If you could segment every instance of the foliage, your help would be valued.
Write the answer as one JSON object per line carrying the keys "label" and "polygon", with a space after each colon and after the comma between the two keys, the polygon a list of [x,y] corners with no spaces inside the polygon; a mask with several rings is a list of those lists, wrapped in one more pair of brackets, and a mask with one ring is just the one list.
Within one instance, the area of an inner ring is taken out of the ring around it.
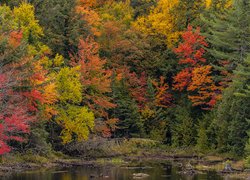
{"label": "foliage", "polygon": [[98,54],[98,44],[90,37],[85,40],[80,40],[78,56],[76,57],[72,57],[71,61],[73,66],[79,65],[80,71],[80,76],[81,74],[80,81],[82,82],[83,86],[82,94],[83,102],[86,105],[95,113],[96,117],[103,118],[108,121],[103,125],[105,127],[97,127],[96,130],[101,129],[104,136],[110,136],[109,123],[113,122],[114,123],[117,121],[114,119],[110,121],[108,115],[107,110],[115,107],[116,105],[111,102],[111,98],[106,95],[106,94],[111,92],[111,71],[104,68],[104,66],[106,63],[105,59],[101,59]]}
{"label": "foliage", "polygon": [[174,7],[178,4],[178,0],[173,1],[167,0],[160,0],[157,4],[155,8],[151,10],[149,15],[144,17],[144,16],[137,18],[137,20],[134,25],[134,26],[142,32],[149,35],[159,35],[164,38],[166,38],[166,42],[168,46],[172,47],[174,42],[175,43],[178,39],[178,35],[179,37],[180,33],[176,27],[176,19],[175,15],[172,11]]}
{"label": "foliage", "polygon": [[[115,147],[122,153],[135,153],[155,147],[161,142],[173,148],[189,148],[206,154],[210,149],[220,153],[229,153],[235,156],[248,157],[249,123],[249,94],[250,90],[249,79],[249,2],[245,0],[98,0],[31,0],[27,1],[19,0],[2,0],[0,7],[0,154],[5,154],[12,149],[19,151],[37,153],[40,157],[24,157],[30,162],[45,161],[42,156],[49,154],[54,150],[63,150],[73,156],[81,150],[81,154],[100,156],[112,151],[109,142],[111,138],[122,137],[131,138],[135,137],[148,138],[145,142],[141,139],[126,140],[121,146]],[[90,152],[92,145],[88,146],[88,142],[94,142],[94,151]],[[72,144],[77,149],[70,149]],[[100,141],[101,147],[97,147]]]}
{"label": "foliage", "polygon": [[186,147],[194,145],[195,134],[194,123],[192,118],[189,113],[188,109],[182,109],[181,107],[177,107],[175,114],[175,118],[177,122],[175,122],[175,125],[173,129],[173,146],[178,147]]}
{"label": "foliage", "polygon": [[87,109],[89,108],[80,106],[82,101],[82,92],[83,88],[80,79],[80,66],[72,68],[65,67],[61,69],[57,76],[57,87],[59,95],[59,103],[57,107],[58,115],[56,118],[56,122],[63,128],[61,135],[63,143],[67,143],[73,140],[74,135],[76,135],[78,141],[85,139],[87,139],[90,132],[94,126],[94,114]]}
{"label": "foliage", "polygon": [[242,63],[244,59],[249,51],[249,33],[250,35],[249,26],[249,19],[250,15],[249,6],[249,2],[244,0],[234,1],[232,8],[227,10],[222,16],[217,16],[210,18],[205,21],[208,27],[207,38],[208,41],[211,45],[213,47],[208,49],[211,55],[215,57],[215,61],[213,63],[218,66],[218,61],[223,60],[229,60],[230,64],[227,69],[231,71],[235,69],[238,64]]}
{"label": "foliage", "polygon": [[194,106],[199,106],[203,109],[211,109],[215,104],[218,99],[220,99],[220,90],[221,88],[216,85],[210,74],[212,73],[211,71],[212,67],[209,65],[203,65],[206,63],[206,59],[203,57],[205,52],[204,47],[207,47],[208,45],[204,37],[200,35],[200,30],[198,29],[194,32],[191,26],[189,26],[188,30],[183,33],[182,37],[184,42],[179,44],[178,48],[174,49],[175,53],[179,56],[180,60],[179,59],[179,64],[183,64],[188,66],[179,73],[174,77],[174,89],[181,91],[186,90],[189,94],[188,98],[190,99]]}

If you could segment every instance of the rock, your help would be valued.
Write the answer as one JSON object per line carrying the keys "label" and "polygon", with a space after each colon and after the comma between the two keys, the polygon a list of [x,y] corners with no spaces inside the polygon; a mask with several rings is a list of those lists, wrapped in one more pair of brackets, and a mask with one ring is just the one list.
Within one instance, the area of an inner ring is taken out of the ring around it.
{"label": "rock", "polygon": [[224,173],[228,173],[233,172],[233,170],[231,165],[228,161],[227,163],[226,161],[224,169],[221,171]]}
{"label": "rock", "polygon": [[133,173],[133,179],[141,179],[149,177],[149,175],[144,173]]}

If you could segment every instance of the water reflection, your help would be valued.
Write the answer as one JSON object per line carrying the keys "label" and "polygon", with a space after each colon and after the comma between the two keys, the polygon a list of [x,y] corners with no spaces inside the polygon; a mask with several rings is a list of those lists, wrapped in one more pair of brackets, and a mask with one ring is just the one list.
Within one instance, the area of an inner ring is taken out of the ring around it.
{"label": "water reflection", "polygon": [[57,169],[47,171],[39,172],[30,172],[15,174],[11,176],[2,179],[5,180],[91,180],[96,179],[117,180],[129,180],[134,178],[132,173],[143,173],[151,175],[144,179],[153,180],[159,180],[163,179],[170,180],[222,180],[223,178],[218,175],[214,172],[209,172],[204,174],[188,175],[182,175],[179,168],[170,164],[155,164],[150,167],[146,166],[139,168],[117,167],[110,167],[106,166],[98,167],[88,167],[90,166],[69,168]]}

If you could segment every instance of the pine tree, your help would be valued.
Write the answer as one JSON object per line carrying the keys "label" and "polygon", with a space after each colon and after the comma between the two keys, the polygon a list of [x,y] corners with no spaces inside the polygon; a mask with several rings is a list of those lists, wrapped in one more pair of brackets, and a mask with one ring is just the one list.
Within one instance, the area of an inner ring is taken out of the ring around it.
{"label": "pine tree", "polygon": [[140,120],[139,110],[137,105],[135,101],[131,96],[128,88],[124,79],[121,80],[117,82],[113,82],[112,88],[113,92],[113,99],[117,106],[113,109],[111,110],[113,118],[118,118],[119,120],[117,124],[118,128],[115,133],[115,136],[122,137],[122,136],[129,137],[140,137],[143,132],[143,125],[141,121]]}
{"label": "pine tree", "polygon": [[217,134],[217,147],[220,151],[225,152],[231,152],[237,155],[243,155],[244,151],[245,144],[248,138],[247,132],[249,128],[249,125],[246,119],[250,119],[249,107],[250,109],[250,101],[248,91],[250,79],[249,78],[250,66],[249,56],[242,64],[238,66],[237,70],[235,71],[235,75],[233,81],[229,86],[224,92],[222,100],[219,104],[216,111],[215,124],[217,124],[218,129]]}
{"label": "pine tree", "polygon": [[[245,152],[246,158],[245,162],[247,167],[250,168],[250,131],[248,131],[248,137],[249,135],[248,141],[245,148]],[[250,122],[249,119],[248,121]]]}
{"label": "pine tree", "polygon": [[206,20],[208,26],[207,29],[209,30],[206,36],[208,41],[211,45],[211,48],[208,49],[212,56],[216,59],[214,63],[217,66],[221,60],[229,60],[231,64],[230,70],[234,69],[238,64],[242,63],[248,52],[250,52],[250,4],[249,0],[235,0],[233,6],[233,8],[228,10],[222,15],[220,14],[215,16],[216,18],[207,17],[210,18]]}
{"label": "pine tree", "polygon": [[42,1],[38,0],[33,0],[32,3],[36,8],[36,15],[38,19],[41,26],[46,27],[44,30],[45,37],[44,35],[43,41],[46,45],[47,43],[54,53],[58,53],[62,55],[67,59],[69,59],[69,54],[73,54],[77,52],[78,40],[81,38],[86,37],[89,31],[89,28],[85,21],[81,19],[81,16],[77,13],[75,9],[76,5],[76,1],[68,0],[46,0]]}
{"label": "pine tree", "polygon": [[173,128],[173,145],[177,147],[186,147],[190,146],[194,144],[194,136],[195,132],[193,119],[190,115],[190,110],[187,108],[185,108],[180,106],[176,108],[175,115],[175,124]]}
{"label": "pine tree", "polygon": [[197,147],[199,151],[204,152],[206,152],[209,148],[208,135],[207,137],[206,127],[204,122],[200,121],[199,123],[198,130],[198,137],[196,147]]}

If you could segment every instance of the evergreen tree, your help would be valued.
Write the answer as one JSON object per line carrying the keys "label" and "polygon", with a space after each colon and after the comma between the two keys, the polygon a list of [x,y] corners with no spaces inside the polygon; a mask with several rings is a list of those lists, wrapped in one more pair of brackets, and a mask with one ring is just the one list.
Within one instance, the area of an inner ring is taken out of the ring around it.
{"label": "evergreen tree", "polygon": [[194,144],[194,138],[195,132],[193,119],[190,115],[190,110],[187,108],[185,108],[180,106],[176,108],[175,115],[175,124],[173,128],[173,145],[176,147],[186,147],[190,146]]}
{"label": "evergreen tree", "polygon": [[113,92],[113,99],[117,106],[110,111],[113,113],[111,113],[114,118],[118,118],[119,119],[117,124],[118,128],[115,133],[116,138],[117,137],[140,137],[143,133],[143,125],[141,121],[140,120],[139,110],[137,105],[135,101],[131,96],[125,81],[123,78],[122,80],[121,80],[117,82],[113,82],[112,88]]}
{"label": "evergreen tree", "polygon": [[250,80],[249,78],[250,66],[250,60],[249,56],[242,64],[238,66],[237,70],[235,72],[235,76],[232,83],[230,85],[224,92],[222,101],[218,104],[218,108],[216,110],[215,123],[218,127],[217,136],[217,147],[220,151],[225,152],[231,152],[237,155],[243,155],[244,151],[245,144],[248,138],[247,132],[249,128],[248,121],[245,119],[250,118],[249,107],[250,109],[250,101],[248,93],[249,84]]}
{"label": "evergreen tree", "polygon": [[242,63],[248,52],[250,52],[250,4],[249,0],[235,0],[233,6],[233,8],[226,11],[223,15],[215,13],[215,18],[209,17],[206,21],[208,28],[207,37],[208,41],[211,45],[212,48],[208,49],[212,56],[216,59],[214,64],[218,65],[220,60],[229,60],[231,64],[231,69],[235,69],[238,64]]}
{"label": "evergreen tree", "polygon": [[69,53],[74,54],[77,52],[78,48],[77,49],[79,39],[88,36],[88,26],[85,21],[81,20],[80,15],[76,13],[75,9],[76,5],[76,1],[68,0],[46,0],[42,1],[38,0],[33,0],[32,2],[36,8],[36,15],[39,21],[40,25],[44,27],[44,33],[45,35],[43,39],[44,43],[49,45],[54,53],[58,53],[64,56],[64,58],[69,59]]}
{"label": "evergreen tree", "polygon": [[205,152],[209,149],[209,145],[208,138],[206,130],[206,126],[204,122],[200,121],[199,123],[198,130],[198,137],[196,146],[198,149],[199,150],[203,152]]}
{"label": "evergreen tree", "polygon": [[250,131],[248,131],[248,137],[249,135],[248,141],[246,145],[245,149],[246,161],[245,159],[246,165],[249,169],[250,167]]}

